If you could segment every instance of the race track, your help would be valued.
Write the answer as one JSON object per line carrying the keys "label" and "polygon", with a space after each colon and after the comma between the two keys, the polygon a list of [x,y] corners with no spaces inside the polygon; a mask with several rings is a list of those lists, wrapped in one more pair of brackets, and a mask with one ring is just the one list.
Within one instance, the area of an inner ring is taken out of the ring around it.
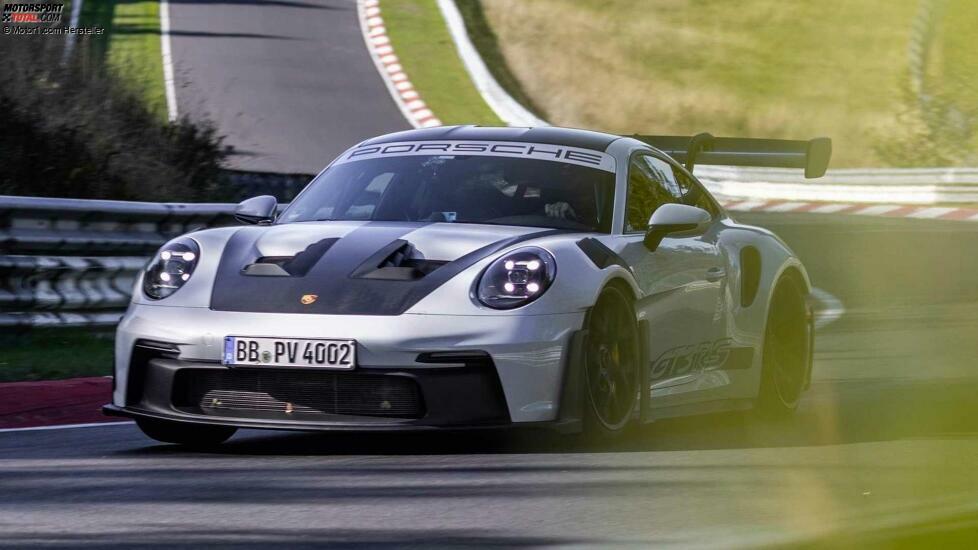
{"label": "race track", "polygon": [[384,85],[368,53],[361,34],[354,0],[280,0],[264,2],[256,0],[213,1],[170,0],[169,6],[173,63],[178,111],[195,119],[209,118],[235,149],[230,164],[232,168],[248,171],[315,174],[344,149],[367,137],[410,128]]}
{"label": "race track", "polygon": [[[978,321],[973,284],[958,280],[961,273],[972,273],[974,230],[971,224],[832,217],[740,215],[776,228],[810,265],[816,282],[845,301],[848,314],[819,333],[813,386],[795,419],[769,424],[736,414],[658,422],[630,439],[600,449],[542,433],[435,435],[338,435],[241,432],[217,453],[193,453],[148,441],[130,424],[90,428],[0,433],[0,540],[15,547],[85,545],[101,548],[223,544],[247,547],[300,547],[328,543],[354,548],[390,545],[419,547],[581,545],[753,546],[766,543],[860,546],[895,542],[941,544],[978,543],[978,373]],[[947,257],[961,272],[931,262],[933,257]],[[931,296],[923,295],[925,277],[931,277]]]}

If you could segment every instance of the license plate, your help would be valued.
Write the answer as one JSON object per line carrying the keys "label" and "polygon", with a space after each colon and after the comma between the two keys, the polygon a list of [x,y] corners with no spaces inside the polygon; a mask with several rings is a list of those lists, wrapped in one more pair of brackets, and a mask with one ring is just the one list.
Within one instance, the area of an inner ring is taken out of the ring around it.
{"label": "license plate", "polygon": [[297,339],[283,338],[226,336],[222,363],[231,366],[269,366],[292,367],[314,367],[338,369],[353,369],[356,364],[356,342],[352,340],[322,339]]}

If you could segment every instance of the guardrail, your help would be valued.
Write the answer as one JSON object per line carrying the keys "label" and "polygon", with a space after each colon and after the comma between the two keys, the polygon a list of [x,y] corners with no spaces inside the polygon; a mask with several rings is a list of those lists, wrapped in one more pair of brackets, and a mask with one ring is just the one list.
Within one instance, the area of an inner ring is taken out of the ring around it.
{"label": "guardrail", "polygon": [[0,196],[0,328],[47,326],[85,326],[114,325],[127,305],[135,279],[150,255],[168,239],[195,229],[233,224],[233,204],[156,203],[4,196]]}
{"label": "guardrail", "polygon": [[831,169],[823,178],[807,180],[796,170],[715,166],[696,166],[695,175],[718,197],[752,200],[777,200],[823,202],[888,203],[920,205],[978,203],[978,168]]}

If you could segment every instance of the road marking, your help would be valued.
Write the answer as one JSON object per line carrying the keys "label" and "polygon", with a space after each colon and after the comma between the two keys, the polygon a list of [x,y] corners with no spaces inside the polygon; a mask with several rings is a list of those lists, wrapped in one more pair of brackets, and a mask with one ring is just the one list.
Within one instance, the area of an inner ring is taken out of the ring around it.
{"label": "road marking", "polygon": [[537,117],[512,97],[507,92],[494,78],[468,36],[463,18],[453,0],[437,0],[437,4],[442,14],[459,56],[473,84],[489,107],[495,112],[497,116],[509,126],[526,127],[548,126],[547,122]]}
{"label": "road marking", "polygon": [[[84,0],[74,0],[72,3],[72,7],[69,25],[71,28],[76,29],[79,25],[80,14]],[[63,63],[67,62],[73,52],[77,36],[75,33],[69,33],[66,38],[65,48],[63,54],[62,61]]]}
{"label": "road marking", "polygon": [[168,119],[172,122],[177,120],[178,113],[174,80],[174,73],[172,61],[172,54],[170,38],[169,0],[160,0],[159,8],[160,18],[161,53],[163,68],[165,92],[168,115]]}
{"label": "road marking", "polygon": [[13,428],[6,428],[0,429],[0,433],[14,432],[31,431],[56,430],[61,429],[92,428],[96,427],[111,426],[129,425],[135,423],[132,421],[111,421],[109,422],[88,423],[76,424],[69,424],[31,427]]}

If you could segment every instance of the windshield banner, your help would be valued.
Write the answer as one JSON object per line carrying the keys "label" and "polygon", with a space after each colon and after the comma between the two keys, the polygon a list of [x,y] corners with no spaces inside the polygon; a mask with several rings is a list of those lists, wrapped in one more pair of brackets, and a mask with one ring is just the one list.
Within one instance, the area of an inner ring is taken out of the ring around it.
{"label": "windshield banner", "polygon": [[615,173],[615,162],[613,157],[605,153],[589,149],[559,145],[520,142],[464,140],[466,141],[420,141],[387,143],[355,147],[342,155],[334,164],[340,164],[364,160],[402,156],[492,156],[544,160],[590,167]]}

